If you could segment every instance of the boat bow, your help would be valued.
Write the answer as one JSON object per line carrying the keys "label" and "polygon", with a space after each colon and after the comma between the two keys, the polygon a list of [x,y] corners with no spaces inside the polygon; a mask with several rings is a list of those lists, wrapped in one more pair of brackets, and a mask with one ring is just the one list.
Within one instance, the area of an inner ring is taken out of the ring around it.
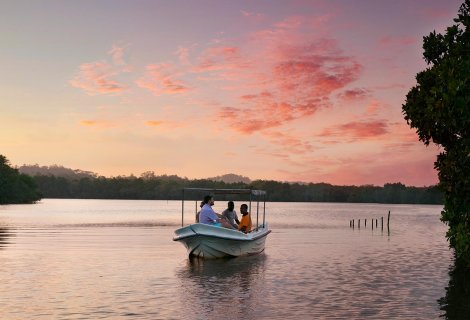
{"label": "boat bow", "polygon": [[264,251],[266,237],[271,231],[266,225],[261,227],[254,231],[247,234],[239,231],[197,223],[175,230],[175,236],[172,240],[182,242],[188,250],[189,255],[204,258],[236,257],[237,256],[255,254]]}

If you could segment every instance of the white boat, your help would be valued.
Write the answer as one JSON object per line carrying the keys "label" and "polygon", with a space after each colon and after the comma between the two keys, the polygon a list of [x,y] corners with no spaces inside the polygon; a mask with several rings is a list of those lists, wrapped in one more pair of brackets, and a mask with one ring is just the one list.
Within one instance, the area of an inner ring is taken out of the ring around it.
{"label": "white boat", "polygon": [[[215,189],[193,188],[186,188],[183,190],[182,213],[182,227],[176,230],[173,240],[181,242],[187,249],[189,257],[196,257],[206,259],[211,259],[256,254],[264,251],[266,238],[271,231],[265,221],[265,200],[266,192],[261,190],[237,189]],[[255,196],[257,202],[256,213],[256,220],[252,217],[253,222],[257,222],[253,226],[253,231],[246,234],[240,231],[221,227],[197,223],[184,226],[184,195],[185,191],[201,191],[210,192],[213,194],[245,194],[250,196],[249,207],[251,213],[251,202]],[[259,197],[263,195],[263,201],[262,224],[259,224]]]}

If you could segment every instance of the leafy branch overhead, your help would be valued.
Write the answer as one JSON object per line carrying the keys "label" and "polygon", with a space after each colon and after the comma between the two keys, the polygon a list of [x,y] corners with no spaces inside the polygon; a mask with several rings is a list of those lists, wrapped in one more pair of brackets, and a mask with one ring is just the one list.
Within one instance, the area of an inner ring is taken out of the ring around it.
{"label": "leafy branch overhead", "polygon": [[441,146],[442,150],[435,163],[435,167],[438,171],[440,186],[444,193],[445,199],[445,204],[441,219],[450,226],[447,235],[451,247],[455,248],[457,256],[462,258],[470,264],[470,196],[470,138],[469,134],[470,126],[470,0],[465,0],[459,10],[458,17],[454,20],[455,24],[447,28],[445,34],[439,34],[434,31],[424,38],[423,45],[424,52],[423,56],[429,67],[416,75],[417,85],[408,92],[403,109],[404,118],[411,127],[416,129],[419,138],[426,146],[432,142]]}

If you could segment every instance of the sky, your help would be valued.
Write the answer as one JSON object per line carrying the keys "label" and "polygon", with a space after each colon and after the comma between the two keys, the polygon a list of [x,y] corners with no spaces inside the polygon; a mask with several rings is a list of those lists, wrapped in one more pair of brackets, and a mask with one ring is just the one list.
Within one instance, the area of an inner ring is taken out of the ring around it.
{"label": "sky", "polygon": [[356,185],[395,183],[418,186],[434,185],[438,180],[433,163],[440,150],[438,146],[424,146],[403,118],[402,105],[410,88],[416,84],[415,74],[427,67],[422,57],[422,38],[434,30],[441,32],[451,25],[462,1],[443,0],[241,1],[128,1],[112,0],[90,1],[18,1],[0,1],[0,153],[6,156],[12,165],[37,164],[44,166],[56,165],[95,172],[103,176],[139,175],[147,171],[190,178],[202,178],[234,173],[254,179]]}

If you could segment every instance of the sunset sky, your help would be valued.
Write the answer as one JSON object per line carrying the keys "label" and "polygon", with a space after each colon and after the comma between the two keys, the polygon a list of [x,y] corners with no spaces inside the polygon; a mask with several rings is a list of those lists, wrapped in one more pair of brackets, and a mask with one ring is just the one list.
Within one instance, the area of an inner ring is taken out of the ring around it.
{"label": "sunset sky", "polygon": [[0,6],[0,150],[16,167],[24,164],[57,165],[96,172],[104,176],[139,175],[144,171],[198,178],[234,173],[258,179],[364,185],[397,182],[419,186],[435,184],[438,178],[432,165],[439,150],[436,146],[425,147],[403,119],[401,108],[407,92],[415,83],[415,74],[426,67],[422,57],[422,37],[434,30],[441,32],[452,23],[462,0],[252,1],[46,1],[1,1]]}

